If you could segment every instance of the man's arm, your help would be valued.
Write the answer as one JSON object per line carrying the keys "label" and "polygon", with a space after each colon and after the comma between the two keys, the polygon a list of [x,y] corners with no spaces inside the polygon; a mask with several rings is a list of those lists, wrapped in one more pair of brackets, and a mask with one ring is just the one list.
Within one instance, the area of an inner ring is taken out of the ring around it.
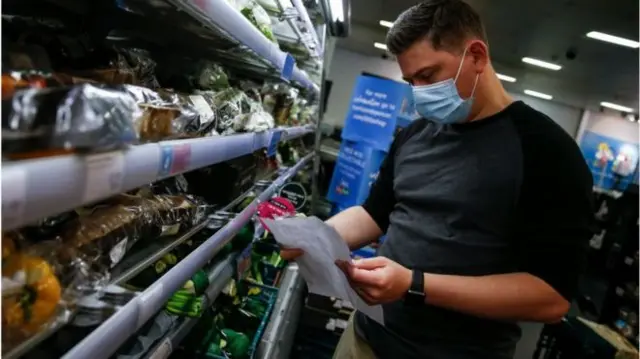
{"label": "man's arm", "polygon": [[433,305],[470,314],[475,316],[501,320],[553,323],[560,321],[569,309],[569,302],[543,280],[528,273],[511,273],[474,277],[432,274],[425,274],[425,283],[426,303]]}
{"label": "man's arm", "polygon": [[[521,321],[530,321],[550,323],[559,322],[569,309],[569,302],[545,281],[528,273],[515,273],[480,276],[463,276],[434,274],[428,273],[424,275],[426,303],[432,305],[476,316],[498,320]],[[352,285],[367,304],[378,304],[392,302],[403,299],[412,282],[412,271],[385,257],[375,257],[354,261],[351,266],[342,266]]]}
{"label": "man's arm", "polygon": [[371,216],[362,206],[353,206],[335,215],[326,221],[327,224],[335,228],[338,233],[345,241],[351,250],[356,250],[370,243],[380,237],[383,233]]}

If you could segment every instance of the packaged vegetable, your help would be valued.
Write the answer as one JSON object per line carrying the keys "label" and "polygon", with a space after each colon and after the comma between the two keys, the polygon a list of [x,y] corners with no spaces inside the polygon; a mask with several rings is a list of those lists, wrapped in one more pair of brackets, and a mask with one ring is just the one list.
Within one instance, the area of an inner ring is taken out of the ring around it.
{"label": "packaged vegetable", "polygon": [[261,32],[270,40],[275,43],[278,43],[273,33],[272,27],[271,20],[268,14],[264,8],[254,0],[236,0],[236,4],[239,9],[244,16]]}
{"label": "packaged vegetable", "polygon": [[193,225],[190,221],[195,207],[191,202],[181,197],[169,196],[155,196],[151,198],[145,198],[127,195],[119,195],[93,208],[81,209],[79,217],[68,225],[61,235],[62,243],[60,254],[63,262],[71,259],[78,251],[90,255],[106,266],[111,267],[120,262],[126,253],[137,242],[142,239],[152,239],[159,236],[176,234],[182,224]]}
{"label": "packaged vegetable", "polygon": [[132,119],[138,117],[140,112],[131,96],[120,90],[87,84],[70,87],[50,89],[29,89],[16,92],[10,101],[11,105],[2,113],[2,146],[4,155],[15,158],[35,157],[53,155],[70,151],[91,152],[114,150],[138,142]]}
{"label": "packaged vegetable", "polygon": [[61,286],[51,266],[42,258],[21,253],[12,255],[3,265],[2,271],[4,288],[7,283],[4,278],[8,278],[19,285],[18,289],[14,295],[6,295],[3,287],[2,320],[4,330],[16,331],[27,337],[34,334],[55,315],[62,293]]}

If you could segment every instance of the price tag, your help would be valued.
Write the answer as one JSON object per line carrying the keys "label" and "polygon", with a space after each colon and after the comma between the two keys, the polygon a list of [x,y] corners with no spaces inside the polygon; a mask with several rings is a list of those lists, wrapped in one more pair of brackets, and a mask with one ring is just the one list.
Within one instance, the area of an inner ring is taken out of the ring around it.
{"label": "price tag", "polygon": [[195,108],[198,113],[207,121],[212,120],[215,116],[213,111],[202,95],[191,95],[189,97]]}
{"label": "price tag", "polygon": [[286,81],[290,81],[293,73],[293,71],[295,64],[295,60],[292,55],[287,53],[283,66],[281,73],[281,78]]}
{"label": "price tag", "polygon": [[283,197],[293,204],[296,210],[299,210],[303,208],[307,201],[307,193],[304,187],[299,183],[295,182],[291,182],[286,184],[281,188],[279,192],[279,196]]}
{"label": "price tag", "polygon": [[243,279],[251,264],[251,253],[252,245],[250,245],[241,252],[237,259],[237,276],[238,280]]}
{"label": "price tag", "polygon": [[191,154],[191,145],[186,143],[184,144],[161,144],[161,155],[160,166],[158,172],[158,177],[165,177],[187,171],[189,166]]}
{"label": "price tag", "polygon": [[27,175],[24,170],[16,168],[16,169],[3,170],[1,174],[2,178],[2,222],[3,228],[14,228],[22,225],[23,217],[25,211],[26,199]]}
{"label": "price tag", "polygon": [[141,328],[157,311],[160,307],[161,309],[166,301],[163,297],[163,282],[158,281],[138,296],[138,316],[137,329]]}
{"label": "price tag", "polygon": [[166,338],[155,350],[149,357],[149,359],[165,359],[169,357],[172,352],[172,345],[171,340],[170,338]]}
{"label": "price tag", "polygon": [[121,261],[124,256],[126,252],[127,247],[128,239],[126,236],[123,240],[118,243],[110,250],[109,255],[111,262],[111,266],[112,268]]}
{"label": "price tag", "polygon": [[83,198],[83,202],[87,203],[102,199],[117,193],[121,192],[123,184],[124,172],[124,156],[122,152],[114,152],[102,154],[90,155],[85,157],[85,185]]}
{"label": "price tag", "polygon": [[282,135],[282,131],[278,130],[274,130],[271,135],[270,137],[269,144],[267,150],[267,157],[272,157],[276,155],[277,151],[277,147]]}

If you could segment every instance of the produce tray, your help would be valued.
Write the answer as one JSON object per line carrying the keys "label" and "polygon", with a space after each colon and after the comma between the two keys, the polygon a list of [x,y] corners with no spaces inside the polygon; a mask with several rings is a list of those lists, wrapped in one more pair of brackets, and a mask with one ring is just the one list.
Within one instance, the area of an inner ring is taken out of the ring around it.
{"label": "produce tray", "polygon": [[[248,287],[255,287],[260,288],[261,292],[258,298],[259,300],[267,305],[267,309],[264,315],[261,319],[260,324],[251,342],[251,345],[248,352],[248,358],[253,359],[255,353],[265,329],[268,323],[276,301],[278,296],[278,288],[258,284],[247,281],[242,281],[248,285]],[[207,353],[203,353],[198,356],[215,359],[229,359],[229,357],[213,355]]]}

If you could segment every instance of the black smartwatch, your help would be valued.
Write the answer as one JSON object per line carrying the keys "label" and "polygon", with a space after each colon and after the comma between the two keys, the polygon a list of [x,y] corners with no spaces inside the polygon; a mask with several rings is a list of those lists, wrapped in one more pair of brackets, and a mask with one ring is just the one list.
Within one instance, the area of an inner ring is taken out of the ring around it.
{"label": "black smartwatch", "polygon": [[424,273],[418,270],[412,270],[412,280],[411,285],[405,296],[404,300],[406,305],[413,306],[421,306],[425,304],[424,281]]}

